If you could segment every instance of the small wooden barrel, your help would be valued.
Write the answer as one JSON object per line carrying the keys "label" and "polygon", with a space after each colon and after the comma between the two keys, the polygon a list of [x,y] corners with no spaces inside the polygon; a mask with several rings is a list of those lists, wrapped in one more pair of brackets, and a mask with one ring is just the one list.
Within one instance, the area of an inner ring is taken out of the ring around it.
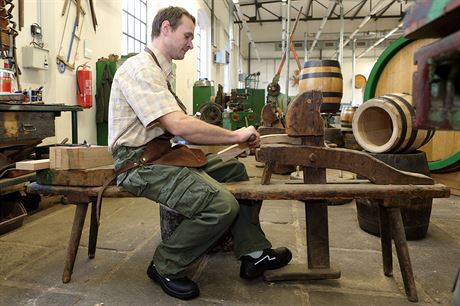
{"label": "small wooden barrel", "polygon": [[354,106],[346,106],[348,107],[344,107],[341,112],[340,117],[341,130],[344,131],[352,131],[352,122],[353,116],[356,111],[358,107]]}
{"label": "small wooden barrel", "polygon": [[[410,199],[411,206],[401,208],[401,213],[407,240],[417,240],[425,237],[429,226],[433,199],[431,198],[424,198],[420,199]],[[399,170],[423,174],[430,177],[426,156],[424,152],[417,151],[409,154],[375,154],[371,153],[370,155]],[[379,201],[374,199],[356,199],[357,215],[360,228],[373,235],[380,236],[379,213]]]}
{"label": "small wooden barrel", "polygon": [[343,93],[343,80],[339,62],[335,60],[311,60],[305,62],[299,78],[299,93],[314,90],[321,90],[323,95],[323,101],[320,108],[320,113],[336,113],[339,111]]}
{"label": "small wooden barrel", "polygon": [[415,116],[414,110],[412,107],[412,98],[409,94],[394,93],[374,98],[363,103],[356,111],[353,117],[352,124],[353,132],[356,140],[363,149],[369,152],[376,153],[408,153],[416,150],[428,142],[434,136],[434,130],[419,130],[414,127],[412,120]]}

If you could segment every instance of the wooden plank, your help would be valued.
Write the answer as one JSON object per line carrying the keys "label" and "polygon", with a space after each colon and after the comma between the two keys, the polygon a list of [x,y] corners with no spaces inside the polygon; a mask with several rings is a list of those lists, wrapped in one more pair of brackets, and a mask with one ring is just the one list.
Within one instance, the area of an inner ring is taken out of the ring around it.
{"label": "wooden plank", "polygon": [[55,159],[49,163],[54,166],[52,169],[68,170],[75,169],[86,169],[113,164],[113,159],[109,151],[107,146],[76,147],[57,146],[53,149],[54,153],[50,155],[50,159]]}
{"label": "wooden plank", "polygon": [[35,170],[48,169],[50,166],[50,159],[41,159],[39,160],[33,160],[16,162],[16,169],[23,170]]}
{"label": "wooden plank", "polygon": [[[341,199],[362,198],[385,199],[397,197],[405,199],[418,198],[445,198],[450,196],[449,188],[441,184],[429,185],[380,185],[367,183],[353,184],[296,184],[273,180],[270,185],[261,185],[258,178],[256,180],[234,183],[227,183],[223,184],[227,190],[231,192],[237,199],[262,200],[299,200],[301,201],[311,199]],[[96,197],[101,187],[79,187],[63,186],[41,185],[36,183],[32,183],[27,186],[28,193],[45,193],[66,195],[72,193],[81,193],[88,197]],[[109,186],[104,193],[104,197],[136,197],[122,188],[117,186]],[[410,201],[406,201],[409,206]],[[406,205],[404,201],[401,205]]]}
{"label": "wooden plank", "polygon": [[[84,187],[96,186],[100,186],[108,179],[114,174],[114,165],[108,165],[95,168],[86,169],[68,170],[64,170],[48,169],[36,172],[37,178],[36,180],[39,184],[48,185],[81,186]],[[114,182],[111,184],[115,184],[115,180]]]}

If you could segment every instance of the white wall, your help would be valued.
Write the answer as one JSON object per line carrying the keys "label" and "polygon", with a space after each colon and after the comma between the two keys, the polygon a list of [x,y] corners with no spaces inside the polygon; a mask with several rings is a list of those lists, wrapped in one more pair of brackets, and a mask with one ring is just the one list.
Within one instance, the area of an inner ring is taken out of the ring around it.
{"label": "white wall", "polygon": [[[76,75],[75,70],[67,70],[62,74],[57,71],[56,57],[58,53],[65,24],[65,16],[61,17],[63,1],[27,0],[24,12],[24,27],[16,39],[16,43],[19,66],[22,70],[21,81],[23,89],[34,88],[44,85],[43,97],[46,103],[63,103],[69,105],[76,105]],[[86,140],[90,143],[96,143],[95,102],[94,98],[96,78],[95,62],[101,57],[107,57],[110,53],[121,54],[121,0],[99,0],[94,2],[98,25],[96,33],[94,32],[90,15],[90,9],[87,1],[82,1],[82,6],[86,13],[82,30],[82,39],[78,45],[75,66],[88,62],[92,69],[93,91],[93,107],[78,113],[78,134],[79,142]],[[49,70],[33,70],[22,67],[22,46],[28,46],[32,39],[30,32],[30,25],[36,22],[42,26],[44,48],[49,49]],[[63,112],[60,117],[56,117],[56,136],[45,139],[44,143],[54,143],[59,142],[66,137],[71,140],[71,112]],[[92,56],[89,60],[83,56],[83,40],[91,41],[92,48]],[[72,20],[69,20],[66,29],[66,33],[72,26]],[[64,41],[63,46],[67,51],[70,41]],[[14,17],[17,21],[17,9]]]}

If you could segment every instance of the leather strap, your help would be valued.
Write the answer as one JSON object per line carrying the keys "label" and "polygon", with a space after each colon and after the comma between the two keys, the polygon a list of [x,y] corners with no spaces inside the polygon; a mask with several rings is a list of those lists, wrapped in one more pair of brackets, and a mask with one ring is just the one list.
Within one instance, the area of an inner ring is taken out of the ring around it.
{"label": "leather strap", "polygon": [[[172,89],[172,87],[169,81],[166,79],[168,89],[174,97],[178,105],[183,111],[186,115],[187,111],[185,106],[182,102]],[[158,67],[162,70],[162,68],[157,58],[153,52],[152,50],[151,50],[147,47],[145,47],[144,51],[145,51],[151,55]]]}

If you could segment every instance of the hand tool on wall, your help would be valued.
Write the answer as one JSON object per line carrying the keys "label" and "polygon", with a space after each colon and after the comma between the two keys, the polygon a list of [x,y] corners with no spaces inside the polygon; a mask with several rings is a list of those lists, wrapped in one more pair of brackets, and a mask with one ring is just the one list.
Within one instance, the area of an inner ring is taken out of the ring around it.
{"label": "hand tool on wall", "polygon": [[[81,39],[81,35],[83,30],[84,18],[86,13],[81,6],[79,1],[75,1],[76,7],[76,13],[74,23],[70,37],[70,44],[65,57],[63,54],[63,43],[71,8],[71,6],[68,2],[72,3],[73,1],[69,1],[64,3],[63,12],[65,9],[67,10],[66,19],[61,40],[57,57],[58,70],[60,73],[64,73],[66,68],[67,67],[73,70],[78,49],[79,43]],[[74,40],[76,40],[76,44],[74,44]],[[71,57],[73,52],[73,58]],[[80,13],[81,15],[81,21],[80,18]]]}
{"label": "hand tool on wall", "polygon": [[98,24],[97,25],[97,20],[95,11],[94,4],[93,0],[89,0],[91,14],[93,25],[94,31],[96,31],[96,28]]}
{"label": "hand tool on wall", "polygon": [[19,14],[18,15],[19,31],[21,31],[24,26],[24,0],[19,0],[18,5]]}

